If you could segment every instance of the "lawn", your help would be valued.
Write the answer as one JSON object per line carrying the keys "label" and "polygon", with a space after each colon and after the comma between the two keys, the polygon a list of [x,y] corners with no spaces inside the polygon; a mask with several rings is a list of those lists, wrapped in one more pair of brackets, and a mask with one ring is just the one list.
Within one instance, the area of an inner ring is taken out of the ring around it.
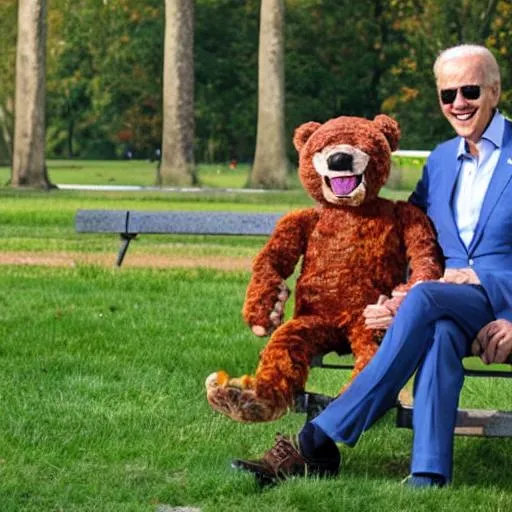
{"label": "lawn", "polygon": [[[146,210],[219,210],[242,211],[281,212],[312,205],[312,201],[301,190],[248,194],[227,193],[222,191],[196,194],[185,193],[137,192],[93,192],[59,191],[40,192],[32,191],[15,191],[0,187],[0,243],[2,252],[24,251],[42,253],[63,251],[74,252],[94,252],[114,255],[120,243],[115,235],[76,234],[74,228],[74,216],[78,208],[117,209],[128,208]],[[226,237],[141,236],[133,243],[127,258],[133,253],[142,254],[157,253],[185,255],[194,249],[194,254],[254,255],[255,250],[263,244],[261,238],[238,238],[236,242]]]}
{"label": "lawn", "polygon": [[[57,184],[113,185],[154,186],[156,177],[156,162],[139,160],[95,161],[81,160],[48,160],[47,164],[51,181]],[[216,164],[198,164],[197,173],[202,187],[221,188],[241,188],[246,185],[250,168],[249,164],[241,163],[234,169],[230,169],[228,163],[220,163]],[[393,156],[393,168],[402,171],[398,183],[394,172],[391,181],[395,184],[396,188],[411,189],[417,181],[420,175],[423,160],[418,158]],[[0,165],[0,184],[6,183],[10,176],[10,168]],[[292,173],[289,178],[289,188],[299,188],[297,176]]]}
{"label": "lawn", "polygon": [[[113,268],[79,263],[69,268],[34,266],[0,265],[0,340],[0,512],[37,511],[161,512],[168,506],[193,506],[205,511],[432,511],[508,511],[512,506],[512,439],[457,438],[455,449],[455,480],[451,487],[438,491],[412,492],[398,485],[408,471],[411,432],[396,429],[391,411],[352,449],[342,448],[344,462],[341,476],[332,480],[296,480],[274,489],[259,490],[250,477],[229,470],[230,457],[256,457],[272,444],[274,432],[295,432],[305,419],[296,413],[270,424],[239,425],[209,410],[202,386],[207,375],[221,367],[235,375],[253,371],[264,341],[255,338],[239,317],[249,273],[196,269]],[[76,235],[72,219],[77,208],[114,208],[255,211],[284,211],[311,205],[311,201],[300,189],[256,194],[214,191],[199,194],[148,192],[141,193],[50,191],[15,191],[0,188],[0,254],[26,253],[37,255],[49,253],[110,254],[113,262],[119,241],[112,235]],[[176,254],[192,259],[197,255],[251,258],[264,243],[264,238],[146,236],[137,241],[127,254]],[[464,407],[509,408],[512,380],[468,379],[461,399]],[[307,388],[333,395],[347,379],[347,373],[313,370]]]}
{"label": "lawn", "polygon": [[[441,491],[412,492],[399,486],[400,479],[407,474],[412,433],[394,428],[391,412],[353,449],[342,449],[344,460],[342,475],[333,480],[292,481],[280,487],[261,491],[248,476],[230,471],[229,459],[236,456],[255,457],[271,445],[275,431],[295,432],[305,419],[296,413],[271,424],[240,425],[214,413],[208,408],[203,389],[204,377],[220,367],[237,374],[253,370],[263,342],[254,338],[242,323],[239,313],[248,276],[244,273],[191,270],[108,269],[86,266],[64,269],[13,266],[1,268],[0,303],[2,307],[0,397],[0,501],[2,511],[158,511],[158,504],[199,507],[202,511],[271,511],[396,510],[508,511],[512,502],[512,440],[457,438],[455,452],[455,484]],[[463,405],[494,407],[507,404],[512,391],[511,384],[469,380],[463,393]],[[308,385],[311,390],[334,393],[345,380],[346,374],[314,369]]]}
{"label": "lawn", "polygon": [[[49,160],[47,164],[50,177],[53,183],[66,184],[105,185],[121,185],[154,186],[156,177],[156,163],[142,160],[124,160],[102,161],[76,160]],[[248,166],[243,164],[233,170],[229,168],[228,164],[215,164],[211,165],[198,165],[198,172],[203,186],[240,188],[244,186],[247,180]],[[0,183],[5,183],[9,179],[10,171],[7,167],[0,167]]]}
{"label": "lawn", "polygon": [[[210,188],[201,192],[99,192],[63,190],[43,192],[33,191],[18,191],[0,186],[0,240],[2,251],[7,252],[19,251],[44,253],[60,251],[77,252],[92,252],[115,255],[119,244],[117,238],[111,235],[77,235],[74,230],[74,216],[78,208],[114,209],[133,208],[144,210],[211,210],[281,212],[311,206],[313,202],[296,182],[290,190],[251,193],[235,191],[246,182],[248,168],[243,166],[237,170],[230,170],[226,165],[220,172],[216,165],[200,166],[200,180],[210,184]],[[51,175],[54,182],[88,184],[107,184],[114,180],[119,184],[151,184],[149,171],[155,167],[148,162],[121,161],[111,162],[86,162],[55,161],[50,163]],[[155,253],[185,255],[194,247],[194,254],[219,254],[249,256],[262,244],[261,239],[238,238],[236,244],[225,237],[197,237],[141,236],[132,244],[127,259],[132,253],[143,254]],[[408,190],[383,189],[382,196],[396,199],[404,199],[410,194]],[[8,170],[0,167],[0,180],[8,177]],[[131,170],[124,169],[126,165],[131,166]],[[59,176],[58,168],[64,173]]]}

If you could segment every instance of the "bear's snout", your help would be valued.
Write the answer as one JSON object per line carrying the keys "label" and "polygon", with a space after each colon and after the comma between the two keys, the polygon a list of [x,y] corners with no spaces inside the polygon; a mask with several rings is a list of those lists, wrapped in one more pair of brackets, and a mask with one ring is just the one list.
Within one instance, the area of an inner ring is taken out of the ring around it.
{"label": "bear's snout", "polygon": [[327,162],[329,170],[338,171],[352,171],[353,161],[353,155],[348,153],[342,152],[336,152],[328,157]]}

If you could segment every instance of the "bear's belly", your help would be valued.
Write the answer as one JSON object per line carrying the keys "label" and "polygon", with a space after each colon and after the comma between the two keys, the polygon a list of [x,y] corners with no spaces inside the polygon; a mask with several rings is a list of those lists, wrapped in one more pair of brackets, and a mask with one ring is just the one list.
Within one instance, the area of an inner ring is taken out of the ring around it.
{"label": "bear's belly", "polygon": [[367,304],[374,303],[380,294],[389,295],[392,289],[404,279],[406,268],[406,259],[401,247],[400,238],[393,225],[382,224],[375,231],[374,236],[360,236],[364,230],[331,230],[327,233],[318,230],[314,232],[309,241],[296,291],[296,314],[312,314],[326,316],[333,320],[345,311],[362,310]]}

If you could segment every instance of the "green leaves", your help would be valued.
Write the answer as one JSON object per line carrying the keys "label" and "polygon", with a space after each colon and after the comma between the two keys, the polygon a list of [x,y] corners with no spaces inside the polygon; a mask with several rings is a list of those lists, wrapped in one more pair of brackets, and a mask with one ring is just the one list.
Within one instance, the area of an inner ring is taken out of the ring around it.
{"label": "green leaves", "polygon": [[[511,2],[504,0],[482,2],[430,0],[361,0],[357,2],[340,2],[336,0],[286,0],[285,62],[286,74],[286,124],[289,158],[296,158],[290,137],[296,126],[308,120],[323,120],[341,114],[371,117],[381,111],[394,115],[402,123],[402,148],[428,149],[453,132],[439,112],[431,68],[439,49],[461,42],[481,42],[494,51],[502,68],[503,84],[502,111],[512,113]],[[161,130],[164,4],[161,0],[51,0],[48,15],[48,124],[47,139],[49,156],[108,157],[121,156],[128,145],[136,157],[150,157],[161,142]],[[196,129],[195,152],[197,161],[250,161],[254,155],[257,103],[257,53],[260,0],[195,0],[195,115]],[[1,0],[0,8],[0,160],[9,160],[9,135],[12,131],[12,110],[16,32],[16,1]]]}

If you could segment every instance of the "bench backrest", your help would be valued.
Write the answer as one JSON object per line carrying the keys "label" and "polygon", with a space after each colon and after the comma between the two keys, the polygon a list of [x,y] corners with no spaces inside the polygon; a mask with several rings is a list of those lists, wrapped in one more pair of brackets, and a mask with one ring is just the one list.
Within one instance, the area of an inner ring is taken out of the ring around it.
{"label": "bench backrest", "polygon": [[167,211],[96,210],[78,210],[76,215],[75,222],[77,232],[97,232],[127,234],[157,233],[168,234],[195,234],[230,235],[269,235],[282,214],[272,213],[215,212]]}

